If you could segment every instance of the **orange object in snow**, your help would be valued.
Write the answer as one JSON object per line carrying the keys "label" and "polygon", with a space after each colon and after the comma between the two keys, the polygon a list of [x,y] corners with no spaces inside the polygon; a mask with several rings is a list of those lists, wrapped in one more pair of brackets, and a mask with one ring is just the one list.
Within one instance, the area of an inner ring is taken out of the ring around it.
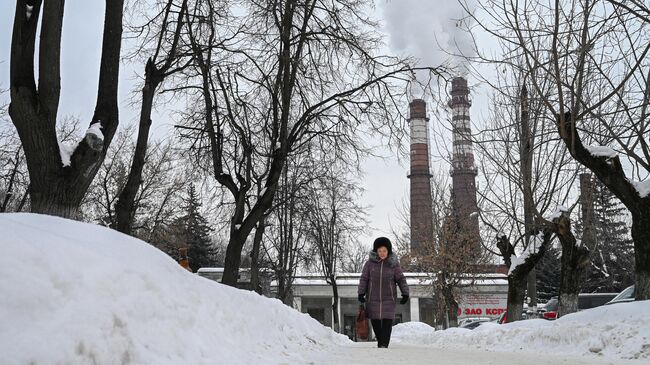
{"label": "orange object in snow", "polygon": [[180,253],[180,257],[179,264],[184,268],[191,272],[193,272],[192,271],[189,265],[189,259],[188,261],[187,251],[188,251],[187,247],[184,247],[179,249]]}

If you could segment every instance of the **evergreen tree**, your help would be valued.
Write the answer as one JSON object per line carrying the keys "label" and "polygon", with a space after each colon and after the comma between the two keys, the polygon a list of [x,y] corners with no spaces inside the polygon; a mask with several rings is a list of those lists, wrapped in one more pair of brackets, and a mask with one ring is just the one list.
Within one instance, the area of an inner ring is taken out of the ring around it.
{"label": "evergreen tree", "polygon": [[588,271],[587,279],[583,287],[583,292],[617,292],[634,283],[634,247],[626,221],[627,211],[613,194],[603,184],[597,181],[594,188],[594,209],[596,241],[593,248],[590,248],[591,254],[591,265]]}
{"label": "evergreen tree", "polygon": [[560,257],[561,254],[559,249],[551,246],[536,266],[537,296],[542,301],[547,301],[554,296],[558,296],[559,291],[561,266]]}
{"label": "evergreen tree", "polygon": [[217,248],[211,240],[210,235],[213,229],[209,225],[206,218],[200,212],[201,204],[200,199],[193,184],[190,184],[187,197],[184,201],[183,209],[185,214],[177,219],[173,224],[176,238],[180,246],[186,245],[188,248],[188,254],[189,264],[194,272],[203,267],[213,267],[218,265],[218,261],[219,253]]}

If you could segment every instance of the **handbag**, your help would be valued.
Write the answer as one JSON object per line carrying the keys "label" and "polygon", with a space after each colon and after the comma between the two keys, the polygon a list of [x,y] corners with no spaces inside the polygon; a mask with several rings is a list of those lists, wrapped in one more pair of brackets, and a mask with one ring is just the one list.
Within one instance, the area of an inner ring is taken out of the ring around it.
{"label": "handbag", "polygon": [[357,339],[368,340],[369,329],[368,324],[368,320],[366,312],[364,305],[360,305],[359,308],[357,317],[356,322],[356,335]]}

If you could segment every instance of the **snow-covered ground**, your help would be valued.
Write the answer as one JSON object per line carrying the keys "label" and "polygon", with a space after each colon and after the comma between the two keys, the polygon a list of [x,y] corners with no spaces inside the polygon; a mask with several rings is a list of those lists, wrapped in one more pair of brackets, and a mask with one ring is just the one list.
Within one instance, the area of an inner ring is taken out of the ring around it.
{"label": "snow-covered ground", "polygon": [[378,349],[374,343],[357,343],[344,346],[335,353],[327,354],[320,353],[315,355],[311,364],[322,365],[338,365],[342,364],[361,365],[492,365],[627,365],[643,364],[643,362],[626,360],[606,359],[594,357],[581,357],[562,355],[554,355],[552,349],[541,353],[523,353],[477,350],[472,347],[458,348],[448,348],[442,349],[429,346],[413,346],[401,344],[391,344],[388,349]]}
{"label": "snow-covered ground", "polygon": [[350,343],[348,339],[278,301],[218,284],[188,272],[162,252],[143,242],[104,227],[57,218],[31,214],[0,214],[0,345],[0,364],[156,364],[253,364],[306,363],[313,354],[334,352],[343,345]]}
{"label": "snow-covered ground", "polygon": [[538,365],[647,363],[650,358],[650,302],[638,302],[602,307],[567,316],[556,321],[532,320],[505,325],[485,324],[473,331],[460,329],[437,331],[422,323],[406,323],[395,326],[390,349],[377,349],[375,343],[353,343],[317,322],[274,299],[265,298],[254,293],[227,287],[187,272],[166,255],[148,244],[104,227],[52,217],[30,214],[0,214],[0,360],[1,364],[261,364],[494,364],[505,365],[534,363]]}
{"label": "snow-covered ground", "polygon": [[650,363],[650,301],[642,301],[603,306],[565,316],[555,321],[539,319],[527,320],[501,325],[491,322],[484,323],[474,330],[454,328],[443,331],[436,331],[432,328],[419,326],[416,332],[409,323],[396,325],[394,331],[394,342],[407,345],[426,346],[450,349],[468,349],[530,353],[547,353],[565,356],[600,358],[614,360],[625,360],[636,359],[645,363]]}

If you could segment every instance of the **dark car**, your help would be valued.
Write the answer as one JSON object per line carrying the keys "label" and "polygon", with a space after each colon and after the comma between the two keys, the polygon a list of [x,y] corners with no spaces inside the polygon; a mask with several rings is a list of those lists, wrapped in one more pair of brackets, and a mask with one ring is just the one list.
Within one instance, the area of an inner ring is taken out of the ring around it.
{"label": "dark car", "polygon": [[607,305],[626,302],[630,302],[635,300],[635,286],[633,285],[625,289],[611,300],[609,302],[605,303]]}
{"label": "dark car", "polygon": [[490,321],[490,319],[488,318],[483,318],[477,320],[466,323],[460,326],[460,328],[463,328],[472,330],[476,328],[482,324]]}
{"label": "dark car", "polygon": [[578,311],[583,310],[601,306],[607,303],[617,296],[617,293],[580,293],[578,299]]}

